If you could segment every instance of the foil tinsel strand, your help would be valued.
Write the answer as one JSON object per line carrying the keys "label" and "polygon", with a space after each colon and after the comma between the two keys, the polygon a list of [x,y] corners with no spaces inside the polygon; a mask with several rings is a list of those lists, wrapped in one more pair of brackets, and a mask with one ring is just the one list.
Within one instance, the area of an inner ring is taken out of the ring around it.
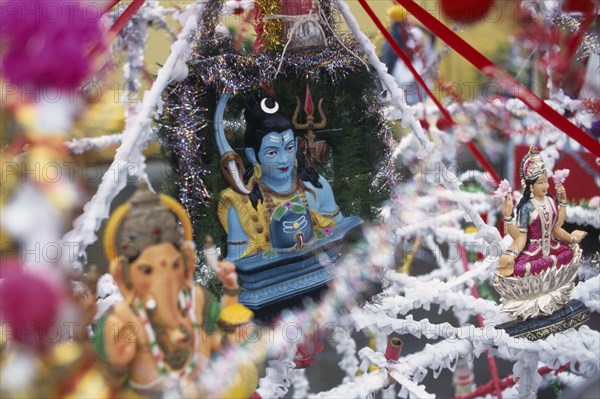
{"label": "foil tinsel strand", "polygon": [[210,46],[210,43],[214,42],[217,31],[217,26],[222,22],[222,12],[224,4],[223,0],[211,0],[203,3],[202,6],[204,10],[202,17],[202,24],[201,29],[199,29],[194,40],[200,43],[204,51]]}
{"label": "foil tinsel strand", "polygon": [[197,102],[203,94],[200,88],[194,85],[179,83],[165,101],[165,115],[157,124],[165,128],[165,132],[162,136],[164,145],[171,151],[175,159],[174,170],[179,188],[179,199],[189,213],[193,220],[199,220],[201,213],[201,207],[209,204],[210,196],[203,179],[208,173],[203,163],[204,138],[196,133],[207,125],[202,109]]}
{"label": "foil tinsel strand", "polygon": [[[600,44],[597,35],[590,33],[586,33],[582,39],[581,43],[578,49],[577,56],[578,60],[594,54],[600,54]],[[551,19],[553,23],[563,29],[568,30],[573,33],[575,33],[580,29],[581,23],[575,18],[569,15],[561,13],[557,11]]]}

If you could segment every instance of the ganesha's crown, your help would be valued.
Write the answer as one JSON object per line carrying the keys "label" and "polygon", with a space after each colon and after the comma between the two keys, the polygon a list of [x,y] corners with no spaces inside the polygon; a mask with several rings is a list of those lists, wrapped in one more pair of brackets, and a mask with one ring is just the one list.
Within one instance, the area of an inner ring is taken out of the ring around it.
{"label": "ganesha's crown", "polygon": [[[109,220],[105,234],[105,248],[107,256],[111,261],[123,256],[130,261],[138,257],[146,247],[165,242],[174,244],[176,247],[180,247],[184,240],[191,240],[191,224],[186,212],[180,204],[172,198],[165,195],[161,195],[151,192],[146,183],[142,182],[130,201],[116,209]],[[185,238],[182,233],[179,222],[183,225],[185,232]]]}

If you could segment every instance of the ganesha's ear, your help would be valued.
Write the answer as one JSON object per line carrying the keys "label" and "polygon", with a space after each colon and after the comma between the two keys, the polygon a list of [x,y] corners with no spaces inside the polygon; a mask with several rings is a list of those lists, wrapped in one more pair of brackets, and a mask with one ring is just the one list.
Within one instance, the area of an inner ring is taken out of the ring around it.
{"label": "ganesha's ear", "polygon": [[129,266],[125,259],[119,257],[119,259],[112,261],[109,268],[110,273],[117,284],[122,295],[126,299],[133,294],[133,288],[130,279],[129,270]]}

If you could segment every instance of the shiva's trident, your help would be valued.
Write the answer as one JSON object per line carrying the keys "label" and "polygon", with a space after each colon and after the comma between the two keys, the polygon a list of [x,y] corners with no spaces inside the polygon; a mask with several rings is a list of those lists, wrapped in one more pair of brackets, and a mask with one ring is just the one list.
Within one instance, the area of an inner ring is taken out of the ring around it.
{"label": "shiva's trident", "polygon": [[306,123],[302,124],[298,123],[298,118],[300,110],[300,100],[296,96],[297,104],[292,119],[293,126],[298,130],[306,130],[304,136],[300,138],[298,150],[304,154],[309,165],[312,166],[314,161],[321,163],[325,160],[329,149],[328,144],[324,141],[315,141],[316,136],[314,132],[315,129],[323,129],[326,125],[326,119],[322,109],[323,97],[318,101],[318,109],[321,121],[315,124],[313,115],[314,109],[310,88],[307,83],[305,98],[304,110],[306,114]]}

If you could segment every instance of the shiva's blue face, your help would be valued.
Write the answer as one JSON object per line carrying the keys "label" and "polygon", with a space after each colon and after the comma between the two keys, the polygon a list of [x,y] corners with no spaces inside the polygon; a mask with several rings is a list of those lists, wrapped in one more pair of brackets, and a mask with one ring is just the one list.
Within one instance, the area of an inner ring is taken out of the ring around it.
{"label": "shiva's blue face", "polygon": [[261,164],[263,172],[263,177],[265,180],[281,182],[291,179],[294,172],[297,148],[295,139],[292,130],[289,129],[281,133],[271,132],[263,137],[260,149],[258,155],[258,159]]}

